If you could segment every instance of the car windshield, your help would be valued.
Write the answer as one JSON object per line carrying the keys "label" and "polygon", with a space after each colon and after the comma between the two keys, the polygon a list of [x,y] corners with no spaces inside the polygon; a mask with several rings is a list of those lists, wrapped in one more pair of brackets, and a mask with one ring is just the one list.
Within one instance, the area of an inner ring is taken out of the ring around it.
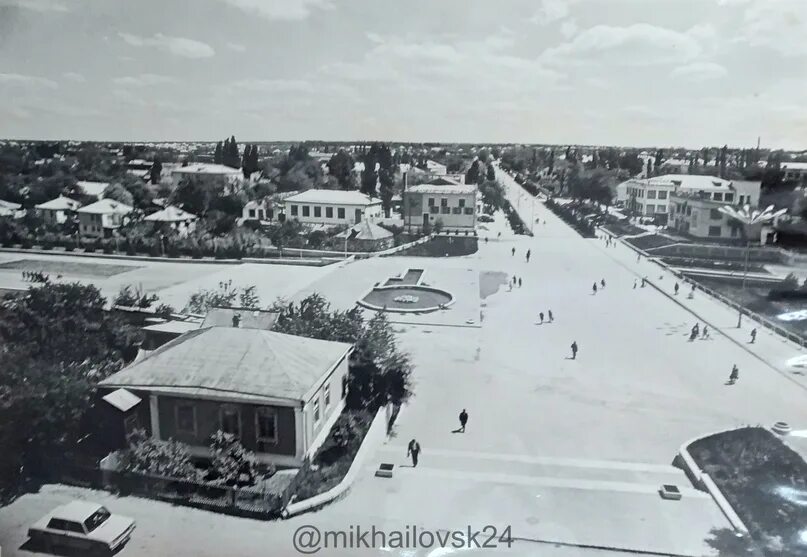
{"label": "car windshield", "polygon": [[84,523],[88,532],[92,532],[94,530],[102,524],[108,519],[110,515],[109,511],[102,507],[86,519]]}

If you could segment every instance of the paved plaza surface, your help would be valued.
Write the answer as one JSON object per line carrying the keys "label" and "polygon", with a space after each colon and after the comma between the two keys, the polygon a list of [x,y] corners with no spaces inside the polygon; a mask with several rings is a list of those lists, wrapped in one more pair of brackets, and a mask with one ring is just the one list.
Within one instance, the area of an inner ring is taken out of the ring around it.
{"label": "paved plaza surface", "polygon": [[[393,436],[373,454],[350,493],[322,510],[285,521],[265,523],[211,514],[130,497],[122,498],[58,486],[27,496],[0,511],[0,534],[6,555],[25,555],[23,525],[72,494],[103,499],[115,511],[137,516],[141,526],[121,555],[233,555],[296,554],[290,542],[295,528],[306,523],[333,530],[358,525],[402,529],[411,524],[432,530],[509,525],[518,542],[501,554],[555,556],[616,554],[575,547],[555,547],[554,543],[687,555],[710,555],[712,550],[704,541],[712,531],[729,525],[709,496],[693,490],[682,472],[670,465],[680,445],[692,437],[727,428],[786,421],[796,429],[807,429],[807,399],[802,378],[777,365],[800,353],[796,347],[760,331],[756,345],[746,345],[747,330],[731,330],[737,315],[701,295],[688,302],[668,294],[674,283],[651,262],[639,261],[627,246],[606,247],[601,239],[584,239],[502,175],[515,206],[540,219],[531,238],[509,234],[501,219],[486,225],[478,254],[455,258],[392,257],[359,261],[325,270],[304,268],[285,289],[293,300],[318,291],[336,307],[349,308],[374,284],[412,268],[425,268],[424,282],[453,292],[457,301],[448,310],[393,319],[402,347],[413,354],[415,396],[399,415]],[[703,319],[717,327],[710,339],[687,342],[690,327]],[[684,494],[681,502],[662,501],[656,492],[662,483],[677,484]],[[326,552],[318,554],[449,555],[450,551]],[[410,468],[405,445],[416,437],[423,449],[418,467]],[[397,465],[392,479],[373,478],[373,468],[384,461]],[[466,433],[455,432],[462,408],[470,415]],[[634,280],[650,272],[654,286],[633,289]],[[737,385],[724,385],[734,363],[741,369]],[[555,322],[539,324],[538,313],[552,309]],[[521,288],[502,284],[514,275],[522,279]],[[208,281],[224,276],[219,269],[205,272]],[[603,279],[607,286],[593,295],[592,284]],[[572,340],[580,346],[576,360],[570,359]],[[286,268],[265,265],[267,277]],[[193,277],[198,264],[187,264]]]}

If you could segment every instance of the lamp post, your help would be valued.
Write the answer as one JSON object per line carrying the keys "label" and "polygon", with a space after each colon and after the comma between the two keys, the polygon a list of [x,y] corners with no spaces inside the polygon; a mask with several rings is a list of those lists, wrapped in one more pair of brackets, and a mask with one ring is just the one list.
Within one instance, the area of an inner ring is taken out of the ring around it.
{"label": "lamp post", "polygon": [[722,206],[717,210],[733,219],[737,220],[744,225],[746,233],[746,248],[744,270],[742,282],[742,299],[739,311],[737,328],[740,328],[742,323],[742,303],[744,303],[751,243],[747,233],[750,226],[769,222],[786,212],[786,208],[774,211],[774,206],[771,205],[761,211],[757,209],[751,209],[750,205],[746,205],[742,207]]}

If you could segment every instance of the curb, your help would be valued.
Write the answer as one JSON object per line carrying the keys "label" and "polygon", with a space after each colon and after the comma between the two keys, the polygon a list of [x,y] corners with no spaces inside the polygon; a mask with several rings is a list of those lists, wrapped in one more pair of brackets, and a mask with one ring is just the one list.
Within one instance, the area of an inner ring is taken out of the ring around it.
{"label": "curb", "polygon": [[613,552],[618,552],[639,555],[645,555],[661,557],[700,557],[700,554],[688,554],[665,552],[650,550],[633,549],[614,546],[608,546],[593,544],[555,541],[551,540],[517,537],[513,537],[509,540],[516,541],[520,541],[567,547],[572,547],[602,551]]}
{"label": "curb", "polygon": [[748,529],[718,487],[707,473],[701,470],[689,452],[688,447],[693,443],[706,437],[735,430],[736,428],[731,429],[706,435],[688,440],[679,447],[678,455],[681,459],[687,475],[696,480],[696,487],[707,491],[711,496],[733,528],[744,535],[749,535]]}

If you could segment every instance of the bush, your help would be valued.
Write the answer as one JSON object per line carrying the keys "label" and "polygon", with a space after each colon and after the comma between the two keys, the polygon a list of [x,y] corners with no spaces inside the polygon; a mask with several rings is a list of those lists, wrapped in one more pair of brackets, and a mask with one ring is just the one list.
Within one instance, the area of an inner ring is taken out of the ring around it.
{"label": "bush", "polygon": [[172,440],[164,441],[152,439],[144,429],[138,429],[133,431],[129,437],[129,449],[122,454],[122,466],[124,471],[181,479],[192,480],[198,479],[198,472],[192,463],[189,447],[185,444]]}
{"label": "bush", "polygon": [[366,412],[344,412],[338,417],[326,439],[318,451],[315,459],[318,464],[325,465],[330,465],[351,452],[355,454],[373,418]]}
{"label": "bush", "polygon": [[309,234],[308,239],[308,245],[311,247],[318,248],[322,246],[327,237],[326,233],[321,230],[315,230]]}
{"label": "bush", "polygon": [[55,234],[50,233],[46,233],[40,240],[40,244],[43,250],[51,250],[55,247],[57,239]]}
{"label": "bush", "polygon": [[98,244],[97,240],[91,239],[90,239],[83,242],[84,251],[88,253],[90,253],[95,252],[98,248]]}
{"label": "bush", "polygon": [[63,243],[65,251],[68,252],[73,252],[76,248],[77,244],[76,240],[70,237],[66,237]]}
{"label": "bush", "polygon": [[105,254],[111,254],[115,252],[116,248],[116,241],[111,239],[101,240],[101,245],[102,249]]}
{"label": "bush", "polygon": [[26,235],[22,237],[21,242],[21,247],[24,249],[31,249],[33,246],[33,240],[30,236]]}
{"label": "bush", "polygon": [[256,460],[254,454],[246,450],[236,436],[219,430],[211,436],[210,445],[212,457],[211,467],[208,474],[208,478],[227,485],[254,485],[256,474]]}

